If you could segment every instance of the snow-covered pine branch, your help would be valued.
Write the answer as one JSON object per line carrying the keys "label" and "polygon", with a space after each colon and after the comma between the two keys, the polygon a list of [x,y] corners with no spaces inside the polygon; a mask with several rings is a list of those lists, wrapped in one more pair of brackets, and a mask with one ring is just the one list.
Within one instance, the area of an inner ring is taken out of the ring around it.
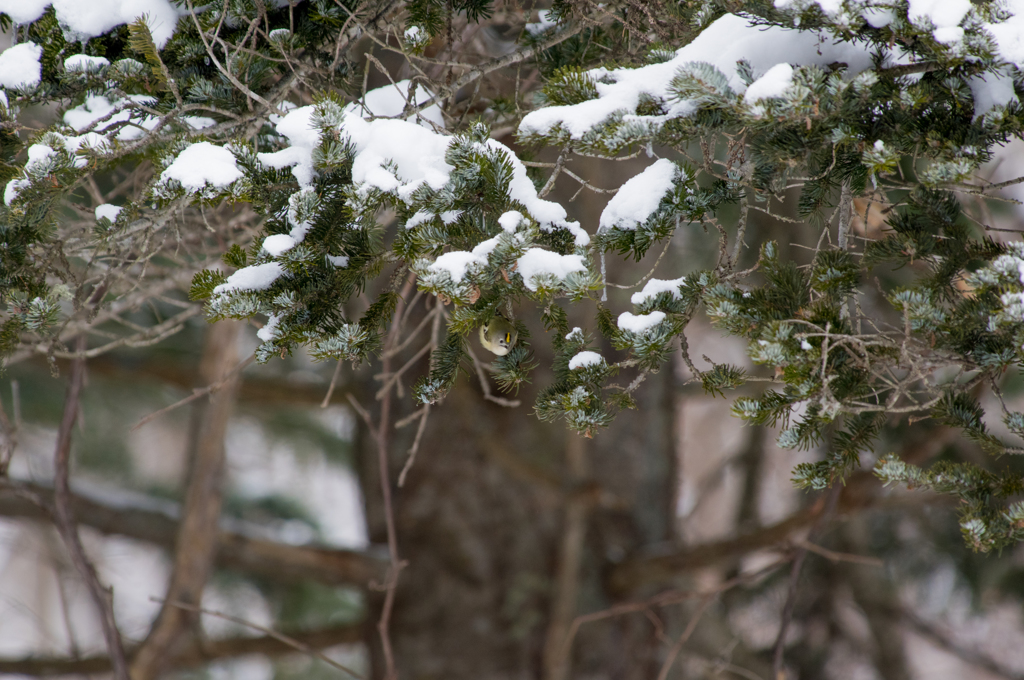
{"label": "snow-covered pine branch", "polygon": [[[736,414],[758,425],[782,425],[781,445],[810,448],[828,440],[826,458],[796,470],[798,484],[819,488],[837,483],[873,448],[887,414],[929,414],[963,430],[992,454],[1019,450],[992,434],[973,392],[1024,360],[1023,264],[1018,246],[991,239],[965,207],[987,191],[976,174],[1000,146],[1024,131],[1017,85],[1024,65],[1024,2],[794,0],[742,3],[728,14],[709,1],[680,7],[651,3],[652,30],[667,39],[638,55],[616,27],[635,34],[638,21],[619,7],[559,2],[495,53],[452,62],[427,49],[452,38],[440,4],[416,1],[373,8],[310,2],[185,6],[148,2],[1,6],[19,43],[0,54],[4,203],[2,209],[3,352],[62,351],[66,333],[130,290],[162,256],[197,270],[190,292],[212,319],[259,317],[260,362],[305,345],[315,357],[369,361],[394,323],[399,286],[412,275],[420,291],[446,305],[447,328],[415,393],[424,405],[440,401],[457,378],[469,337],[498,314],[542,314],[555,351],[554,380],[537,398],[536,413],[591,436],[634,401],[631,394],[676,351],[709,394],[769,380],[774,389],[736,400]],[[647,157],[647,167],[617,187],[596,224],[581,224],[545,193],[573,159]],[[607,257],[639,258],[680,233],[704,234],[712,264],[648,281],[628,305],[606,304]],[[989,550],[1021,537],[998,505],[969,497],[1003,498],[1009,487],[982,479],[977,487],[949,486],[966,504],[964,524],[974,546]],[[698,371],[687,351],[685,329],[701,310],[725,333],[742,337],[760,376],[723,363]],[[526,65],[545,77],[541,93],[511,102],[479,94],[481,79]],[[368,72],[385,67],[350,48],[361,31],[402,57],[407,77],[367,91]],[[240,207],[257,215],[256,230],[213,244],[206,236],[207,212]],[[781,215],[810,250],[805,262],[782,256],[757,215]],[[522,327],[514,350],[497,361],[498,383],[516,387],[530,376],[530,341]],[[906,267],[908,279],[888,282],[875,313],[863,313],[877,267]],[[847,249],[848,228],[873,205],[884,206],[885,234],[863,234]],[[549,176],[530,174],[525,155],[548,146],[559,153]],[[64,210],[88,197],[94,229],[72,231]],[[118,206],[105,199],[96,181],[130,169],[136,180],[118,185]],[[24,112],[38,104],[56,104],[58,116],[39,126]],[[460,3],[467,24],[486,19],[488,2]],[[566,308],[586,310],[589,326],[569,333]],[[517,130],[516,149],[491,137],[498,126]],[[171,237],[172,225],[185,214],[194,231]],[[219,248],[233,273],[209,264]],[[584,48],[596,40],[611,56],[595,57]],[[170,247],[175,238],[189,243],[186,255]]]}

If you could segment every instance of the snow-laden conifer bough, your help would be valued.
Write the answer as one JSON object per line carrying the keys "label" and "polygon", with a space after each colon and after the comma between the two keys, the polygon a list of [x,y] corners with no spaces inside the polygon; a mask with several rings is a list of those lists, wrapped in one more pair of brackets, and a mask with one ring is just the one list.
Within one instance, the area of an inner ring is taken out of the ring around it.
{"label": "snow-laden conifer bough", "polygon": [[[472,333],[498,313],[543,314],[555,353],[554,380],[537,398],[536,414],[592,436],[632,403],[636,388],[676,351],[709,393],[723,393],[757,379],[774,383],[761,396],[736,399],[734,413],[758,425],[782,425],[780,445],[810,448],[831,432],[826,458],[797,468],[796,483],[818,489],[838,482],[860,463],[889,417],[929,415],[958,428],[992,454],[1024,451],[993,433],[974,393],[1024,359],[1024,258],[1019,245],[990,238],[967,204],[998,191],[978,173],[997,148],[1024,131],[1018,84],[1024,67],[1024,0],[978,3],[961,0],[794,0],[741,4],[730,14],[710,2],[679,5],[681,23],[639,59],[623,53],[617,65],[581,62],[560,47],[589,30],[573,18],[570,3],[559,0],[523,29],[521,45],[496,60],[431,81],[423,51],[444,37],[444,22],[421,0],[378,18],[391,27],[415,77],[364,92],[335,86],[351,41],[363,30],[314,2],[264,2],[258,22],[215,4],[104,0],[0,0],[17,43],[0,53],[0,111],[8,154],[2,208],[3,354],[58,351],[63,333],[89,326],[61,301],[56,259],[37,256],[51,246],[58,204],[97,174],[142,161],[154,164],[149,182],[119,205],[98,202],[90,208],[96,228],[76,245],[84,258],[125,251],[167,228],[186,206],[201,211],[229,203],[249,206],[259,218],[259,235],[224,244],[226,267],[208,267],[194,276],[191,293],[211,319],[257,317],[260,363],[304,345],[317,359],[371,360],[394,321],[398,284],[411,274],[419,291],[445,304],[443,332],[414,396],[424,406],[441,402],[455,382]],[[925,471],[886,457],[876,468],[883,478],[953,494],[962,500],[964,533],[973,547],[990,550],[1024,537],[1024,505],[994,503],[1019,489],[1005,480],[952,471]],[[580,224],[549,192],[555,182],[577,183],[574,158],[642,159],[645,167],[613,190],[596,224]],[[628,298],[615,296],[604,262],[662,251],[676,234],[707,245],[718,257],[703,271],[650,271]],[[688,355],[684,328],[700,312],[725,333],[746,339],[755,373],[721,363],[700,371]],[[542,93],[511,108],[496,100],[473,111],[457,109],[464,95],[489,73],[534,64],[546,79]],[[799,268],[758,232],[766,214],[779,218],[815,249]],[[519,340],[495,365],[498,383],[513,390],[530,375],[530,339],[517,324]],[[867,315],[859,308],[879,265],[906,267],[910,281],[885,291],[885,313]],[[29,108],[46,101],[60,105],[55,122],[20,139],[11,132]],[[871,235],[864,225],[872,206],[883,206],[887,232]],[[513,150],[555,149],[559,161],[540,164]],[[366,290],[382,290],[360,316],[347,303]],[[1006,410],[1003,423],[1014,436],[1024,435],[1024,415]],[[567,309],[585,309],[591,322],[570,333]],[[515,144],[492,138],[492,128],[515,129]],[[128,47],[115,55],[101,52],[114,36]],[[249,45],[225,56],[220,40]],[[781,212],[788,198],[798,206],[795,218]]]}

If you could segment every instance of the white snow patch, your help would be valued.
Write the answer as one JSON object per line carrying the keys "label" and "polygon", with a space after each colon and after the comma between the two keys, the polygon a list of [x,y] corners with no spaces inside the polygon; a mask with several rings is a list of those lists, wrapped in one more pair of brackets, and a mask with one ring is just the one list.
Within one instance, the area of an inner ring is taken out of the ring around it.
{"label": "white snow patch", "polygon": [[442,212],[440,216],[442,221],[446,225],[451,224],[458,220],[461,215],[463,211],[461,210],[454,210],[452,211],[448,211]]}
{"label": "white snow patch", "polygon": [[285,271],[282,265],[276,262],[269,262],[264,264],[249,266],[238,270],[227,278],[226,282],[215,287],[213,293],[217,295],[232,291],[249,291],[264,290],[268,288],[279,278],[283,275]]}
{"label": "white snow patch", "polygon": [[671,280],[650,279],[641,291],[636,293],[631,296],[631,302],[635,305],[641,304],[650,298],[654,297],[663,292],[668,292],[672,294],[673,298],[677,300],[681,299],[679,288],[685,281],[685,277],[681,277],[677,279]]}
{"label": "white snow patch", "polygon": [[295,239],[291,236],[287,234],[275,234],[265,238],[262,244],[262,248],[269,254],[274,257],[278,257],[292,248],[297,244]]}
{"label": "white snow patch", "polygon": [[290,167],[293,175],[302,187],[310,186],[315,175],[312,164],[312,151],[319,145],[320,133],[312,124],[311,119],[316,107],[312,105],[293,109],[275,123],[276,131],[288,139],[290,146],[277,152],[257,154],[258,160],[265,165],[278,169]]}
{"label": "white snow patch", "polygon": [[268,342],[277,337],[277,328],[281,319],[281,316],[277,314],[271,314],[262,328],[257,331],[257,337],[264,342]]}
{"label": "white snow patch", "polygon": [[572,340],[577,336],[579,340],[583,340],[583,330],[579,327],[575,327],[565,336],[565,340],[569,341]]}
{"label": "white snow patch", "polygon": [[641,224],[647,221],[656,210],[663,197],[672,190],[677,168],[674,163],[666,159],[660,159],[640,173],[624,183],[603,210],[599,222],[600,231],[615,228],[626,230],[634,230]]}
{"label": "white snow patch", "polygon": [[343,268],[348,266],[349,260],[349,256],[341,256],[327,255],[327,260],[334,266],[339,268]]}
{"label": "white snow patch", "polygon": [[629,312],[623,312],[618,318],[618,327],[622,330],[631,332],[638,335],[642,335],[648,332],[663,321],[667,315],[663,312],[659,311],[655,311],[648,314],[639,315],[635,315]]}
{"label": "white snow patch", "polygon": [[996,24],[985,24],[984,27],[994,38],[996,53],[1008,62],[1020,67],[1024,66],[1024,0],[1012,0],[1004,4],[1012,14],[1006,21]]}
{"label": "white snow patch", "polygon": [[[381,118],[369,121],[350,113],[345,119],[342,127],[357,150],[352,169],[353,182],[365,191],[372,187],[385,191],[397,191],[401,195],[410,196],[423,182],[436,191],[446,184],[453,167],[445,162],[445,154],[451,138],[427,129],[417,124],[399,120]],[[397,170],[397,174],[383,166],[390,161]]]}
{"label": "white snow patch", "polygon": [[47,171],[55,152],[51,147],[41,144],[32,144],[27,151],[27,161],[25,167],[26,173],[35,174],[45,173]]}
{"label": "white snow patch", "polygon": [[227,148],[216,146],[209,142],[200,142],[191,145],[182,151],[172,163],[161,174],[161,182],[171,179],[177,180],[189,192],[200,192],[208,185],[218,189],[224,188],[241,178],[243,173],[237,166],[235,157]]}
{"label": "white snow patch", "polygon": [[66,72],[85,72],[96,71],[104,67],[108,66],[110,62],[106,58],[93,56],[82,54],[77,54],[67,57],[64,61],[64,68]]}
{"label": "white snow patch", "polygon": [[517,261],[517,270],[523,278],[525,285],[529,290],[536,291],[539,286],[534,278],[549,275],[563,281],[569,274],[576,272],[587,271],[581,255],[562,255],[539,248],[529,248]]}
{"label": "white snow patch", "polygon": [[[403,80],[367,92],[362,100],[348,105],[344,111],[370,118],[400,118],[407,105],[418,106],[428,102],[435,96],[421,84],[414,85],[408,80]],[[441,129],[445,127],[443,115],[439,107],[434,104],[417,113],[410,114],[406,119],[415,122],[419,120],[427,127],[434,125]]]}
{"label": "white snow patch", "polygon": [[743,94],[747,86],[736,70],[736,62],[743,59],[750,63],[754,77],[758,79],[778,64],[826,66],[835,62],[848,64],[847,77],[851,78],[862,71],[873,68],[872,56],[868,45],[838,40],[825,33],[772,26],[755,26],[742,16],[726,14],[714,22],[690,43],[678,50],[672,60],[639,68],[596,69],[589,72],[596,82],[598,98],[572,105],[546,107],[530,113],[522,121],[519,128],[522,133],[548,134],[558,125],[577,140],[616,112],[635,113],[642,94],[660,100],[671,116],[688,115],[697,110],[697,105],[689,100],[677,101],[670,91],[671,81],[682,66],[695,62],[709,63],[725,75],[732,91]]}
{"label": "white snow patch", "polygon": [[744,95],[744,100],[749,106],[764,99],[782,97],[787,89],[793,85],[793,67],[787,63],[780,63],[772,67],[762,76],[750,84]]}
{"label": "white snow patch", "polygon": [[130,23],[141,17],[146,21],[157,47],[162,48],[174,32],[180,12],[167,0],[0,0],[0,11],[9,15],[15,24],[27,24],[40,18],[52,3],[56,18],[69,42],[83,40],[104,34],[117,26]]}
{"label": "white snow patch", "polygon": [[[138,110],[137,106],[153,106],[157,99],[144,95],[130,95],[125,99],[111,101],[107,97],[100,95],[88,95],[84,103],[65,112],[63,119],[66,124],[79,132],[92,128],[99,120],[96,133],[103,132],[122,123],[129,123],[119,129],[116,135],[117,140],[134,140],[144,135],[146,131],[154,129],[159,122],[158,118],[143,111]],[[183,117],[181,120],[194,129],[201,129],[216,124],[213,119],[206,117]],[[97,134],[90,138],[89,146],[104,147],[109,143]]]}
{"label": "white snow patch", "polygon": [[[0,54],[0,87],[9,88],[29,88],[37,86],[41,80],[41,66],[40,61],[43,51],[41,47],[31,42],[25,42],[9,48]],[[4,11],[1,6],[0,11]]]}
{"label": "white snow patch", "polygon": [[972,92],[974,103],[974,118],[980,117],[994,108],[1004,106],[1017,100],[1013,78],[1005,68],[992,73],[979,74],[968,79],[968,84]]}
{"label": "white snow patch", "polygon": [[14,179],[9,181],[5,187],[4,196],[4,203],[9,206],[15,199],[22,189],[31,183],[25,179]]}
{"label": "white snow patch", "polygon": [[550,10],[542,10],[538,12],[539,20],[540,21],[526,24],[525,30],[532,35],[538,35],[557,25],[557,22],[552,18]]}
{"label": "white snow patch", "polygon": [[475,246],[472,251],[472,254],[486,259],[493,251],[498,244],[499,240],[499,236],[495,236],[480,243]]}
{"label": "white snow patch", "polygon": [[870,7],[862,10],[861,15],[868,24],[873,28],[879,29],[887,26],[893,22],[896,17],[895,12],[891,9],[880,7]]}
{"label": "white snow patch", "polygon": [[776,9],[784,10],[789,9],[802,9],[806,6],[812,4],[817,4],[824,14],[829,15],[833,15],[839,12],[842,8],[841,0],[812,0],[812,3],[805,0],[775,0],[774,5]]}
{"label": "white snow patch", "polygon": [[932,35],[937,42],[948,44],[959,42],[963,38],[964,32],[959,26],[971,8],[970,0],[908,0],[908,11],[907,16],[910,22],[916,26],[923,29],[932,28]]}
{"label": "white snow patch", "polygon": [[591,351],[581,351],[570,359],[569,366],[570,371],[579,368],[594,365],[600,365],[604,363],[604,358],[598,353]]}
{"label": "white snow patch", "polygon": [[411,229],[433,219],[435,215],[427,211],[420,210],[407,220],[405,224],[405,229]]}
{"label": "white snow patch", "polygon": [[453,281],[457,283],[461,282],[469,270],[486,266],[487,260],[485,256],[479,256],[474,253],[465,251],[452,251],[439,256],[427,269],[438,272],[447,271]]}
{"label": "white snow patch", "polygon": [[112,222],[116,221],[118,215],[121,211],[122,207],[106,203],[97,206],[94,211],[97,221],[103,218],[106,218]]}
{"label": "white snow patch", "polygon": [[510,233],[514,233],[518,227],[525,219],[521,213],[517,211],[507,211],[498,218],[498,224],[503,230]]}

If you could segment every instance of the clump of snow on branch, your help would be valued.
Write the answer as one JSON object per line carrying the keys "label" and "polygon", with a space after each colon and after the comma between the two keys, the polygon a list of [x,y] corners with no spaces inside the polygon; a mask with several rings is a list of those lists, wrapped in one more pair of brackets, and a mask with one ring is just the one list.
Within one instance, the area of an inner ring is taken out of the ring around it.
{"label": "clump of snow on branch", "polygon": [[224,189],[242,177],[242,172],[238,167],[235,157],[227,148],[219,147],[208,142],[200,142],[191,145],[178,154],[174,161],[161,173],[160,183],[165,184],[170,180],[176,180],[188,193],[204,193],[210,188],[217,190]]}
{"label": "clump of snow on branch", "polygon": [[96,219],[99,220],[106,218],[112,222],[116,221],[118,215],[121,211],[122,207],[104,203],[97,206],[94,211]]}
{"label": "clump of snow on branch", "polygon": [[[434,96],[425,86],[414,84],[407,80],[402,80],[390,85],[368,91],[362,99],[347,106],[345,111],[370,118],[400,118],[407,107],[417,107],[431,101]],[[421,122],[443,129],[445,125],[443,115],[439,107],[435,104],[416,113],[412,113],[405,119],[414,122]]]}
{"label": "clump of snow on branch", "polygon": [[293,109],[275,122],[276,131],[288,140],[289,146],[276,152],[257,154],[258,160],[265,165],[277,169],[289,168],[301,187],[310,186],[315,175],[312,160],[313,150],[319,145],[320,131],[313,125],[312,118],[316,107],[311,105]]}
{"label": "clump of snow on branch", "polygon": [[517,211],[509,211],[502,214],[498,219],[499,226],[505,231],[510,233],[514,233],[518,227],[525,219],[521,213]]}
{"label": "clump of snow on branch", "polygon": [[[91,136],[87,137],[90,146],[101,148],[108,146],[109,140],[103,133],[117,127],[115,139],[122,141],[128,141],[137,139],[158,126],[160,119],[138,108],[156,105],[156,98],[144,95],[130,95],[124,99],[117,99],[113,101],[102,95],[88,95],[83,104],[65,111],[63,122],[79,133],[90,129]],[[211,118],[186,116],[180,119],[191,129],[202,129],[214,125],[215,121]]]}
{"label": "clump of snow on branch", "polygon": [[568,365],[570,370],[581,368],[594,365],[600,365],[604,363],[604,358],[599,353],[591,351],[581,351],[571,358]]}
{"label": "clump of snow on branch", "polygon": [[666,313],[659,311],[655,311],[648,314],[635,315],[629,312],[623,312],[618,318],[617,325],[621,330],[631,332],[637,335],[643,335],[647,333],[659,324],[666,318]]}
{"label": "clump of snow on branch", "polygon": [[552,18],[551,13],[547,10],[542,10],[538,12],[539,21],[526,24],[525,30],[532,35],[537,36],[556,26],[557,22]]}
{"label": "clump of snow on branch", "polygon": [[181,12],[166,0],[0,0],[0,11],[10,16],[14,24],[27,24],[41,18],[46,9],[52,5],[57,19],[68,41],[84,40],[105,34],[115,27],[143,18],[149,28],[156,46],[162,48],[174,32]]}
{"label": "clump of snow on branch", "polygon": [[761,101],[772,98],[781,98],[793,84],[793,67],[787,63],[782,63],[774,66],[762,76],[750,84],[744,94],[744,102],[753,108],[756,114],[762,113],[764,109],[756,104]]}
{"label": "clump of snow on branch", "polygon": [[281,316],[276,314],[272,314],[262,328],[257,331],[257,337],[264,342],[269,342],[277,337],[277,329],[281,319]]}
{"label": "clump of snow on branch", "polygon": [[674,299],[678,300],[682,298],[679,289],[681,285],[685,282],[685,277],[681,277],[677,279],[671,280],[650,279],[641,291],[636,293],[632,294],[631,299],[632,304],[637,305],[641,304],[649,299],[657,296],[658,294],[666,292],[671,293]]}
{"label": "clump of snow on branch", "polygon": [[262,264],[251,266],[240,269],[227,278],[226,282],[215,287],[212,293],[219,295],[233,291],[249,291],[264,290],[268,288],[279,278],[284,274],[284,267],[275,261]]}
{"label": "clump of snow on branch", "polygon": [[671,117],[687,116],[697,110],[696,103],[675,99],[670,90],[672,81],[682,67],[697,62],[707,63],[715,67],[727,78],[729,87],[737,94],[745,92],[747,86],[737,70],[737,61],[744,60],[750,63],[754,77],[758,78],[780,63],[823,66],[837,62],[847,63],[850,76],[874,67],[869,47],[849,42],[840,42],[825,34],[773,26],[754,26],[744,17],[727,14],[714,22],[690,43],[678,50],[672,60],[639,68],[595,69],[588,73],[594,79],[598,98],[576,104],[543,108],[526,115],[520,125],[521,133],[550,134],[557,126],[568,132],[573,139],[579,139],[618,112],[634,113],[644,94],[661,103]]}
{"label": "clump of snow on branch", "polygon": [[31,88],[37,86],[41,80],[41,68],[40,61],[43,51],[41,47],[31,42],[25,42],[9,48],[0,53],[0,86],[7,88]]}
{"label": "clump of snow on branch", "polygon": [[602,212],[599,222],[599,227],[602,231],[613,228],[625,230],[634,230],[646,221],[657,209],[659,204],[666,194],[672,191],[678,167],[668,159],[660,159],[639,174],[624,183]]}
{"label": "clump of snow on branch", "polygon": [[461,282],[470,270],[483,268],[487,263],[487,258],[467,251],[451,251],[440,256],[428,267],[431,271],[440,272],[444,271],[448,273],[452,280],[457,283]]}
{"label": "clump of snow on branch", "polygon": [[111,64],[106,58],[93,56],[82,54],[76,54],[68,57],[64,60],[64,68],[66,72],[73,73],[82,73],[95,72]]}
{"label": "clump of snow on branch", "polygon": [[530,248],[518,259],[517,270],[523,278],[525,286],[532,291],[538,291],[539,281],[549,277],[562,281],[572,273],[587,271],[582,257],[578,255],[562,255],[539,248]]}

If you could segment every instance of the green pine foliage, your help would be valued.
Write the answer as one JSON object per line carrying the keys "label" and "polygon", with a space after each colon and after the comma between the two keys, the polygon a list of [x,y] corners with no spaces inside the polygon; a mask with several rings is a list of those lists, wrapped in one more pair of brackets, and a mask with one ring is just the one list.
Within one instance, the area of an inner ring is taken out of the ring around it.
{"label": "green pine foliage", "polygon": [[[646,16],[615,4],[602,13],[585,3],[554,1],[544,23],[523,27],[506,66],[536,68],[544,83],[531,98],[498,96],[460,108],[471,68],[426,76],[453,37],[453,25],[486,22],[498,6],[486,0],[413,0],[390,7],[318,0],[285,4],[244,1],[198,7],[160,47],[143,19],[81,42],[64,32],[52,10],[20,31],[42,48],[39,85],[8,89],[0,113],[0,178],[7,186],[0,216],[0,357],[54,339],[102,285],[80,273],[96,263],[149,261],[131,248],[165,228],[182,211],[235,206],[252,212],[256,238],[218,244],[226,269],[195,267],[189,296],[205,302],[208,319],[259,317],[263,324],[256,359],[265,363],[303,346],[318,360],[374,361],[395,323],[401,285],[409,279],[438,306],[444,326],[413,395],[420,404],[440,404],[469,364],[468,342],[498,312],[517,323],[519,343],[493,366],[498,387],[515,393],[538,368],[522,317],[541,315],[556,359],[534,405],[536,415],[592,437],[635,402],[633,393],[677,352],[709,395],[736,393],[732,412],[750,425],[778,427],[781,447],[821,450],[821,458],[794,470],[795,484],[819,490],[843,481],[877,448],[888,423],[907,416],[936,418],[994,457],[1022,450],[996,433],[980,396],[1024,363],[1024,244],[993,237],[970,206],[993,193],[976,172],[1007,141],[1024,136],[1021,71],[1005,59],[985,25],[1007,19],[998,3],[973,4],[957,43],[943,42],[897,1],[892,22],[876,27],[851,0],[838,15],[805,1],[782,10],[767,2],[722,3],[652,3]],[[630,221],[598,228],[572,223],[562,206],[540,195],[561,164],[525,163],[547,147],[563,158],[668,158],[668,186]],[[964,532],[970,546],[987,551],[1021,539],[1020,478],[965,463],[922,469],[885,457],[875,469],[883,479],[951,494],[964,502]],[[756,28],[829,35],[836,45],[863,50],[864,66],[848,58],[783,65],[783,86],[752,98],[767,68],[752,58],[725,65],[712,53],[678,64],[679,53],[718,22],[741,19]],[[714,263],[666,283],[655,278],[627,311],[607,303],[607,258],[641,260],[681,233],[716,255]],[[373,64],[346,37],[354,25],[375,27],[418,73],[400,113],[369,112],[370,99],[402,88],[363,91]],[[113,220],[101,216],[70,258],[56,232],[71,210],[86,211],[83,186],[127,168],[146,168],[144,185]],[[745,343],[753,369],[719,363],[701,372],[687,354],[686,326],[699,316]],[[229,153],[235,179],[183,182],[170,171],[198,143]],[[20,128],[24,111],[46,104],[58,113],[46,128]],[[109,64],[68,71],[63,60],[75,53],[104,57]],[[982,83],[1001,83],[1011,94],[985,108]],[[492,140],[492,128],[519,124],[515,147]],[[768,239],[766,223],[777,218],[793,229],[788,241]],[[1004,408],[1003,422],[1018,439],[1024,434],[1024,417]],[[415,149],[368,147],[390,135],[422,145]],[[100,99],[110,108],[87,125],[72,124]],[[881,233],[869,234],[870,206],[882,206]],[[616,87],[632,80],[632,94],[606,107]],[[568,310],[587,316],[589,329],[570,329]],[[434,145],[441,150],[428,170],[417,164]],[[299,129],[285,124],[298,112],[308,115]],[[548,122],[527,124],[531,107]]]}

